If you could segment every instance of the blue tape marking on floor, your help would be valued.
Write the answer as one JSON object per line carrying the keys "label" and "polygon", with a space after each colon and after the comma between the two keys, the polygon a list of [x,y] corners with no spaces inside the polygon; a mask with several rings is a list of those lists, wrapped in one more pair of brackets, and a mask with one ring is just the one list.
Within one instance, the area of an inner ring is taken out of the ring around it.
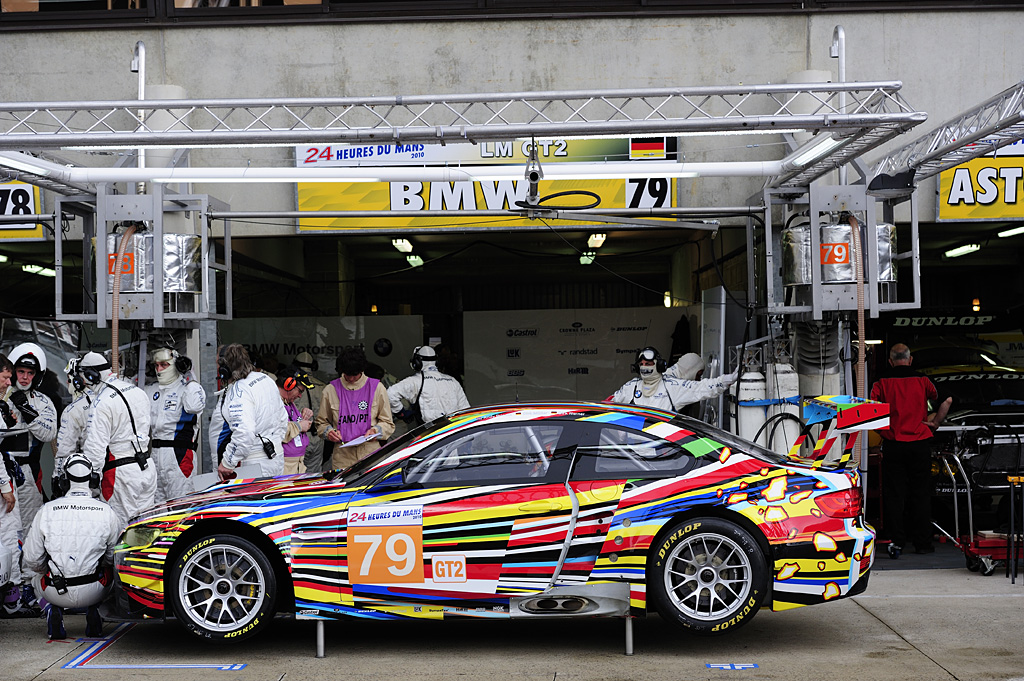
{"label": "blue tape marking on floor", "polygon": [[732,670],[736,670],[753,669],[758,668],[758,665],[754,663],[721,663],[715,664],[707,662],[706,667],[711,669]]}
{"label": "blue tape marking on floor", "polygon": [[85,649],[62,667],[64,669],[211,669],[227,671],[237,671],[245,668],[248,664],[137,664],[117,665],[87,664],[135,626],[135,623],[121,623],[105,638],[88,638],[78,639],[78,642],[90,643]]}

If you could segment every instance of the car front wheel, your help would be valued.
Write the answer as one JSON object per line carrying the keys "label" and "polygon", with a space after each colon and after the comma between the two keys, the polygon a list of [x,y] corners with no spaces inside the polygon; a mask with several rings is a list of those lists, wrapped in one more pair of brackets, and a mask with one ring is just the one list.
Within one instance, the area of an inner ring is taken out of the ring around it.
{"label": "car front wheel", "polygon": [[171,580],[174,589],[172,598],[176,617],[194,634],[207,639],[246,639],[265,627],[273,617],[276,594],[276,577],[270,562],[260,549],[252,543],[240,537],[218,534],[199,539],[190,544],[177,558]]}
{"label": "car front wheel", "polygon": [[669,530],[655,547],[648,584],[657,610],[664,617],[700,634],[710,635],[724,633],[749,621],[759,609],[766,594],[768,573],[765,557],[759,545],[747,531],[732,522],[717,518],[698,518],[678,523]]}

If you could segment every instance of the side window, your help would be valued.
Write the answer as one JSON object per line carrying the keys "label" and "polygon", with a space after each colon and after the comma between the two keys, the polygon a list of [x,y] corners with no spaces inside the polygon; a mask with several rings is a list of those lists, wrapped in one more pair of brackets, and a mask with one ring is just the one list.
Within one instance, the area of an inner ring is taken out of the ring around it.
{"label": "side window", "polygon": [[573,448],[567,448],[563,437],[566,429],[562,423],[537,421],[529,423],[485,427],[453,437],[430,449],[412,456],[406,464],[404,480],[409,484],[478,484],[484,482],[549,482],[553,480],[564,481]]}
{"label": "side window", "polygon": [[682,475],[699,465],[699,461],[681,447],[671,442],[639,432],[611,426],[601,427],[577,449],[578,462],[572,479],[599,479],[669,477]]}

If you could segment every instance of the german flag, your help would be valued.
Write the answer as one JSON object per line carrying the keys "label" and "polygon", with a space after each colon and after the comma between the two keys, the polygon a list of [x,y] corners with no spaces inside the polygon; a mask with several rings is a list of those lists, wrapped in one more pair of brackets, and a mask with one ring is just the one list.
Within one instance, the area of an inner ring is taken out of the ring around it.
{"label": "german flag", "polygon": [[630,138],[630,159],[666,159],[666,138],[662,137],[654,138]]}

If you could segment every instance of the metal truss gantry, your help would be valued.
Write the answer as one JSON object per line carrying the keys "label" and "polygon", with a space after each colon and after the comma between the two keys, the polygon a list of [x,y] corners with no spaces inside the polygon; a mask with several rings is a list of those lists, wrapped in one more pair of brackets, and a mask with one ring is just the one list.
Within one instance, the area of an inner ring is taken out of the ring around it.
{"label": "metal truss gantry", "polygon": [[914,181],[920,181],[968,161],[1024,139],[1024,80],[986,101],[945,122],[932,131],[884,157],[875,166],[873,175],[894,175],[914,169]]}
{"label": "metal truss gantry", "polygon": [[[0,150],[34,153],[55,149],[120,149],[128,147],[198,147],[348,143],[397,143],[452,144],[528,138],[797,132],[828,133],[838,142],[802,164],[791,164],[769,182],[771,186],[802,186],[926,120],[926,114],[915,111],[901,98],[899,81],[878,82],[805,84],[476,94],[470,95],[270,99],[136,100],[105,102],[29,102],[0,104]],[[22,170],[21,180],[33,182],[32,172]],[[80,193],[80,188],[68,187],[64,193]]]}

